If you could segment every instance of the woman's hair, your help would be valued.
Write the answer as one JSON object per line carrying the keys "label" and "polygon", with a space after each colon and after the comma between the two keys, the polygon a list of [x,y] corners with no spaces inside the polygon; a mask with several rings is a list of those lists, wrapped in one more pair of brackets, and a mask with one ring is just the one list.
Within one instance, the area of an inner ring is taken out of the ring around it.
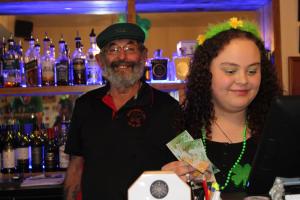
{"label": "woman's hair", "polygon": [[260,52],[261,60],[261,84],[257,95],[247,108],[246,118],[252,135],[257,138],[262,130],[266,115],[269,109],[271,101],[274,97],[281,94],[281,90],[276,75],[275,68],[270,61],[268,54],[261,40],[252,34],[248,32],[237,29],[229,29],[229,30],[221,32],[209,39],[205,40],[203,44],[198,46],[194,54],[193,60],[191,65],[190,72],[187,78],[187,88],[185,101],[183,105],[184,125],[189,132],[195,137],[201,137],[201,128],[204,127],[207,131],[207,135],[209,138],[211,131],[211,123],[215,116],[214,107],[212,101],[212,91],[211,87],[212,81],[212,75],[210,70],[210,66],[213,59],[217,57],[220,52],[234,39],[241,38],[253,41],[257,46]]}

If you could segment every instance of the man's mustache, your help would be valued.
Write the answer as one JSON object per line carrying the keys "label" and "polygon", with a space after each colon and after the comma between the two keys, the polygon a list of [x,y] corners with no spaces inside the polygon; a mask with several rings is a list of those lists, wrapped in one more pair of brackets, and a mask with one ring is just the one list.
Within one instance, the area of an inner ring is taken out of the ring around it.
{"label": "man's mustache", "polygon": [[121,61],[115,61],[111,63],[111,67],[114,69],[115,69],[120,66],[124,66],[131,67],[132,69],[138,64],[135,62],[131,62],[125,61],[127,62]]}

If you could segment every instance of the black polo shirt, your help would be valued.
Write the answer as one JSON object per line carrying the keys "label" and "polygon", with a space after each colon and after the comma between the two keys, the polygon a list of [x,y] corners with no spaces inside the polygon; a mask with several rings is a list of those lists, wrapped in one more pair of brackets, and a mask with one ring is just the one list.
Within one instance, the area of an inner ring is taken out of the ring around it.
{"label": "black polo shirt", "polygon": [[171,161],[176,160],[165,144],[176,136],[176,132],[174,126],[174,121],[175,113],[178,109],[178,102],[167,94],[153,88],[144,82],[137,95],[131,99],[121,108],[116,112],[103,100],[109,89],[108,86],[91,91],[83,95],[76,100],[69,133],[65,151],[69,154],[83,156],[85,161],[84,164],[82,180],[82,187],[83,199],[89,200],[104,199],[114,200],[127,199],[127,191],[131,184],[146,170],[160,170],[163,165]]}

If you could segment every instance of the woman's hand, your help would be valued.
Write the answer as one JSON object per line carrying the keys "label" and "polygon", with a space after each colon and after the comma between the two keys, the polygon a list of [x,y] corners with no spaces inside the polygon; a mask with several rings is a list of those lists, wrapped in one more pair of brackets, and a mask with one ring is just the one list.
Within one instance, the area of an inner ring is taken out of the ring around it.
{"label": "woman's hand", "polygon": [[197,177],[194,177],[193,173],[194,174],[198,174],[196,173],[200,171],[198,171],[190,165],[187,163],[183,161],[173,161],[163,166],[162,169],[164,171],[172,171],[178,175],[183,181],[188,182],[196,180]]}
{"label": "woman's hand", "polygon": [[173,161],[163,166],[162,169],[164,171],[172,171],[178,175],[183,181],[188,182],[193,181],[194,183],[198,183],[202,182],[203,179],[210,180],[211,178],[212,172],[211,172],[208,170],[207,170],[203,173],[193,167],[189,164],[183,161]]}

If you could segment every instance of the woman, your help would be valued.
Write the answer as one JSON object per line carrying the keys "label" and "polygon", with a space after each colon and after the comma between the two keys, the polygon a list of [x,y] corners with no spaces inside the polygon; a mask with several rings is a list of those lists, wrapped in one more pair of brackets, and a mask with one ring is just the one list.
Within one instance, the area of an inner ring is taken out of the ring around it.
{"label": "woman", "polygon": [[[256,149],[256,145],[263,127],[265,118],[270,106],[270,103],[273,98],[281,93],[276,76],[275,69],[268,58],[266,50],[260,38],[255,25],[249,22],[244,22],[235,18],[231,18],[230,21],[222,23],[210,28],[204,36],[200,36],[199,46],[196,49],[188,78],[187,85],[186,99],[183,106],[184,112],[184,127],[196,138],[202,138],[209,160],[221,171],[215,174],[217,182],[223,192],[243,191],[246,185],[248,176],[251,168],[251,163]],[[195,169],[181,161],[175,161],[164,166],[162,170],[174,170],[184,181],[188,178],[197,179],[191,175]]]}

